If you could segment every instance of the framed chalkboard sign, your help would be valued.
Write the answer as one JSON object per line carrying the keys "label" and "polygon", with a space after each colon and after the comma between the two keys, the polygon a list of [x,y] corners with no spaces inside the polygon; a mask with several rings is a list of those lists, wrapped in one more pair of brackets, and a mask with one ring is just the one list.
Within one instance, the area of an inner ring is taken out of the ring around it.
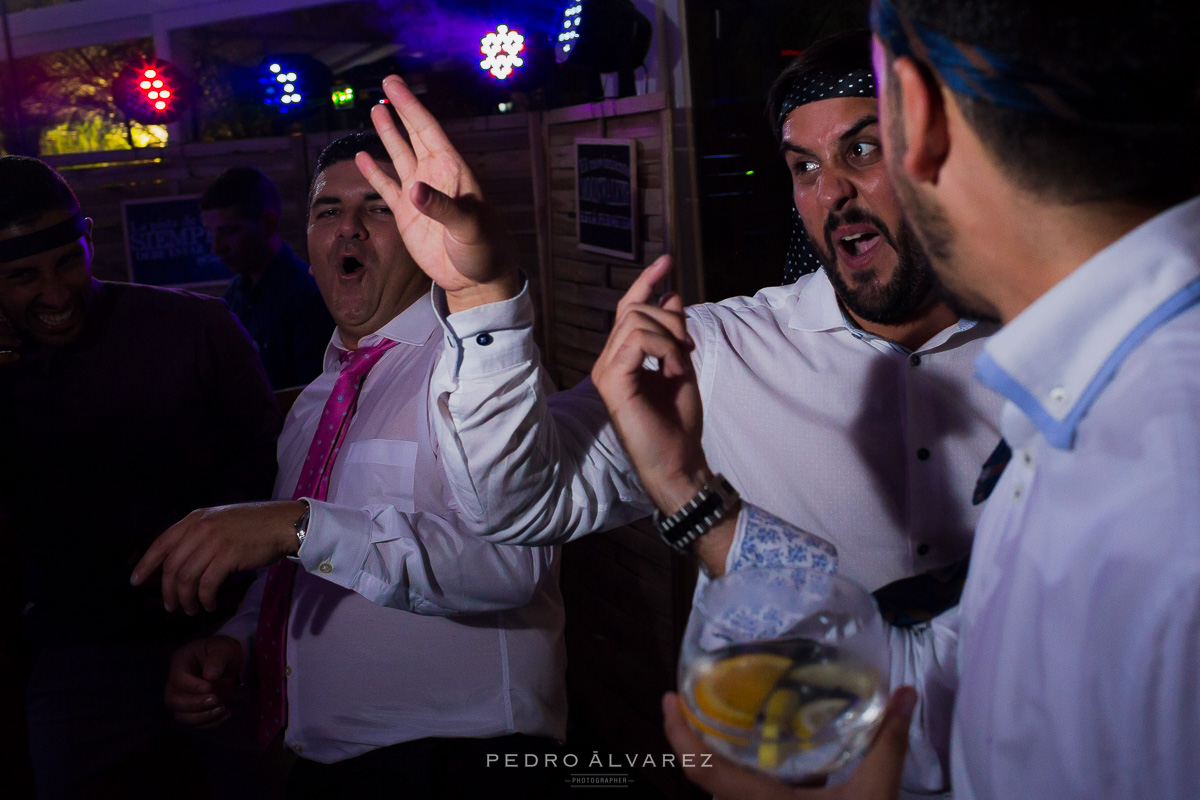
{"label": "framed chalkboard sign", "polygon": [[231,274],[211,249],[209,236],[201,221],[198,195],[179,195],[168,197],[125,201],[122,205],[127,258],[132,282],[163,286],[186,286],[230,280]]}
{"label": "framed chalkboard sign", "polygon": [[636,144],[634,140],[610,139],[576,139],[576,181],[578,241],[581,249],[633,260],[637,260],[640,240],[638,225],[636,157]]}

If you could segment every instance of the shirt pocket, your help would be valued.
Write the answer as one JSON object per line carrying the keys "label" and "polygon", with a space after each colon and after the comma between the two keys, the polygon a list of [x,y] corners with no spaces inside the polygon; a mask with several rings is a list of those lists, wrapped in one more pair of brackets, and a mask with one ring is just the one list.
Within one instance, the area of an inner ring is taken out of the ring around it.
{"label": "shirt pocket", "polygon": [[343,487],[348,488],[363,502],[369,504],[381,503],[391,505],[403,512],[415,512],[414,490],[418,443],[411,441],[380,439],[356,441],[346,451],[340,483]]}

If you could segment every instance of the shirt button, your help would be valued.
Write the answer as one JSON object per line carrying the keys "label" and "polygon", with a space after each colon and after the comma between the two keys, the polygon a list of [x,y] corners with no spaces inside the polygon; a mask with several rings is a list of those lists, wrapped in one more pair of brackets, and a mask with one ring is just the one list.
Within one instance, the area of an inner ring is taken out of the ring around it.
{"label": "shirt button", "polygon": [[292,676],[292,667],[289,665],[285,665],[284,673],[286,678]]}
{"label": "shirt button", "polygon": [[1023,459],[1024,463],[1028,466],[1032,465],[1034,461],[1034,456],[1032,450],[1025,450],[1023,453]]}
{"label": "shirt button", "polygon": [[918,546],[917,551],[918,556],[924,556],[928,554],[931,548],[927,543],[923,543]]}
{"label": "shirt button", "polygon": [[911,366],[916,367],[920,365],[921,361],[920,355],[913,353],[909,358],[909,362]]}
{"label": "shirt button", "polygon": [[917,450],[916,456],[919,461],[927,461],[930,457],[930,451],[926,448],[922,447]]}
{"label": "shirt button", "polygon": [[476,338],[477,343],[481,346],[487,346],[491,344],[494,340],[491,334],[486,332],[478,335]]}
{"label": "shirt button", "polygon": [[1057,405],[1065,404],[1068,400],[1069,394],[1063,387],[1059,387],[1052,390],[1049,395],[1051,402]]}
{"label": "shirt button", "polygon": [[296,743],[292,745],[292,749],[297,753],[303,753],[303,747],[300,743]]}
{"label": "shirt button", "polygon": [[324,574],[328,574],[332,572],[333,568],[331,563],[327,561],[319,563],[318,568],[319,572]]}

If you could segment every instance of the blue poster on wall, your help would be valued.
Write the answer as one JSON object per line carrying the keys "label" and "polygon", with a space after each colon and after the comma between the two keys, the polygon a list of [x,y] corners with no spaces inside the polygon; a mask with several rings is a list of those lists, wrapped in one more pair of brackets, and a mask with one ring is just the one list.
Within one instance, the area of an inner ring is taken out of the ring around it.
{"label": "blue poster on wall", "polygon": [[164,286],[183,286],[229,280],[232,275],[211,249],[210,237],[200,221],[199,194],[127,201],[122,204],[127,256],[132,282]]}

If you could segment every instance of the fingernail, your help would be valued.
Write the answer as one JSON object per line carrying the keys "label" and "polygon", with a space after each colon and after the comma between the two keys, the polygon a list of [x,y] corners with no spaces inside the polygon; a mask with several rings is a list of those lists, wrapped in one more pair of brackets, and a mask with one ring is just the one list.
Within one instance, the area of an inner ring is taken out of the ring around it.
{"label": "fingernail", "polygon": [[216,696],[210,696],[204,699],[204,705],[209,708],[212,708],[216,706],[218,702]]}
{"label": "fingernail", "polygon": [[141,579],[139,573],[133,572],[130,577],[130,582],[135,586],[139,584]]}

